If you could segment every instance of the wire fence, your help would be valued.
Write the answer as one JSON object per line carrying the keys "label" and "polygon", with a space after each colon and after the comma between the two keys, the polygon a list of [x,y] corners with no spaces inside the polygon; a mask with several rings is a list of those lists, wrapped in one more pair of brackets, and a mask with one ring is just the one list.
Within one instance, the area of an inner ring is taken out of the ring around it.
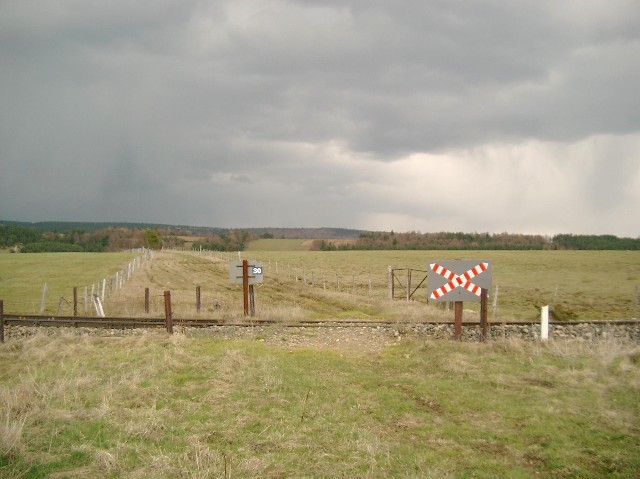
{"label": "wire fence", "polygon": [[[271,258],[266,254],[227,252],[205,250],[187,251],[213,260],[214,266],[209,270],[217,276],[215,287],[209,284],[201,289],[199,300],[194,287],[175,286],[174,303],[185,315],[212,314],[235,312],[239,307],[237,299],[237,288],[229,285],[226,278],[229,263],[241,260],[243,255],[252,257],[249,261],[262,263],[264,283],[257,290],[257,302],[262,303],[261,288],[288,290],[296,293],[286,298],[285,303],[296,302],[295,297],[322,297],[324,292],[329,296],[337,294],[346,301],[357,302],[359,297],[372,301],[387,301],[421,303],[429,303],[429,290],[425,270],[417,268],[368,268],[362,265],[353,268],[346,264],[342,270],[332,269],[331,264],[321,264],[317,261],[311,262]],[[145,248],[132,251],[139,254],[122,269],[91,284],[74,288],[74,292],[54,297],[47,297],[47,285],[43,284],[41,302],[32,301],[21,303],[10,301],[12,310],[32,313],[61,314],[100,315],[96,300],[110,313],[128,315],[145,314],[158,316],[163,314],[163,290],[158,288],[145,299],[144,289],[122,293],[133,274],[142,266],[154,258],[154,252]],[[533,318],[538,314],[539,305],[534,304],[524,313],[518,295],[522,294],[522,288],[494,284],[489,294],[489,316],[492,321],[497,319],[497,311],[511,315],[516,311],[514,317]],[[562,291],[555,287],[555,291],[538,295],[549,304],[555,319],[581,319],[585,317],[579,305],[575,307],[575,318],[562,318]],[[591,313],[593,319],[620,319],[637,318],[640,300],[640,289],[636,285],[633,293],[620,313],[596,317]],[[476,304],[465,304],[465,308],[477,309]],[[439,308],[451,308],[450,304],[440,303]],[[267,301],[276,303],[275,298]],[[9,306],[5,300],[5,310]]]}
{"label": "wire fence", "polygon": [[11,306],[21,311],[37,311],[41,315],[54,312],[56,315],[67,314],[71,312],[75,315],[79,314],[88,315],[101,315],[100,310],[103,304],[111,298],[118,291],[123,289],[134,273],[143,265],[153,258],[153,251],[145,248],[138,248],[130,251],[139,254],[123,268],[89,285],[75,287],[66,295],[51,297],[48,284],[44,283],[42,287],[39,301],[12,301]]}

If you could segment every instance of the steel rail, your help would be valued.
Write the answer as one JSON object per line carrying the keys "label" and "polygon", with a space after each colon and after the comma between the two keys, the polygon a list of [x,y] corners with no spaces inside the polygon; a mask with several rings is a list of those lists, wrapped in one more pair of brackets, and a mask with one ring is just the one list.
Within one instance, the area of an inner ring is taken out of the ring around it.
{"label": "steel rail", "polygon": [[[328,319],[311,319],[295,320],[249,319],[239,320],[217,319],[173,318],[173,324],[180,327],[203,328],[219,326],[247,327],[270,326],[308,328],[341,327],[380,327],[432,325],[448,325],[454,322],[436,321],[413,321],[407,322],[392,320]],[[6,326],[80,327],[114,329],[166,327],[165,318],[123,317],[84,317],[19,314],[8,314],[4,313],[4,321]],[[640,320],[580,320],[576,321],[550,321],[550,325],[563,325],[567,326],[582,324],[605,325],[632,325],[640,323]],[[507,325],[532,326],[539,325],[540,321],[496,321],[489,324],[494,326]],[[479,326],[479,321],[463,321],[462,326]]]}

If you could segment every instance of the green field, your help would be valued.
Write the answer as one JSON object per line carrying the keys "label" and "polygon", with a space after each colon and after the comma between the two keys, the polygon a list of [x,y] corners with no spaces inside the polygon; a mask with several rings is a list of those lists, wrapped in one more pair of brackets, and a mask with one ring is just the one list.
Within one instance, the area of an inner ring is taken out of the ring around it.
{"label": "green field", "polygon": [[309,251],[311,244],[311,240],[299,239],[262,239],[258,240],[252,241],[248,244],[246,251],[252,252],[253,251]]}
{"label": "green field", "polygon": [[23,478],[177,478],[497,478],[634,478],[640,469],[640,351],[614,344],[497,342],[478,344],[410,339],[376,353],[269,346],[258,341],[224,341],[205,336],[168,335],[160,332],[130,336],[98,337],[71,335],[39,336],[0,344],[0,477]]}
{"label": "green field", "polygon": [[[355,290],[362,297],[368,296],[368,278],[372,279],[374,296],[382,298],[387,294],[387,266],[426,271],[428,261],[443,259],[486,259],[492,262],[493,284],[492,295],[498,286],[497,318],[533,320],[539,318],[540,306],[551,305],[558,319],[628,319],[637,314],[637,291],[640,284],[640,253],[627,251],[373,251],[301,252],[268,252],[249,252],[248,257],[263,260],[272,276],[282,280],[297,275],[300,280],[304,274],[309,282],[312,274],[317,288],[323,277],[333,290],[337,275],[343,291]],[[414,297],[418,301],[426,301],[427,289],[425,283]],[[411,285],[416,285],[426,273],[413,272]],[[399,278],[406,284],[406,271],[398,271]],[[465,308],[477,309],[477,304],[466,304]],[[402,287],[397,287],[398,297],[403,295]]]}
{"label": "green field", "polygon": [[[591,319],[622,320],[638,316],[638,287],[640,283],[640,253],[620,251],[349,251],[250,251],[241,253],[243,258],[262,261],[265,267],[265,282],[255,288],[258,316],[287,319],[304,317],[321,318],[379,318],[399,320],[430,319],[442,314],[432,305],[426,305],[427,287],[426,282],[415,292],[411,302],[406,303],[406,268],[412,269],[412,290],[423,279],[429,261],[443,259],[486,259],[492,261],[493,283],[490,300],[491,307],[497,293],[496,309],[490,308],[490,320],[538,320],[541,306],[550,305],[555,318],[562,320]],[[134,274],[126,287],[110,295],[105,306],[108,315],[137,315],[142,311],[145,286],[152,290],[153,315],[163,315],[162,292],[170,289],[177,316],[194,316],[195,288],[201,285],[203,305],[202,316],[232,318],[242,316],[241,286],[229,284],[228,261],[238,259],[238,254],[222,253],[156,252],[155,258]],[[0,296],[7,312],[38,312],[43,283],[48,285],[47,312],[55,312],[60,304],[59,298],[71,299],[73,286],[85,287],[124,267],[134,255],[109,253],[49,254],[0,254]],[[397,269],[396,300],[388,300],[387,266]],[[477,318],[478,303],[465,303],[466,318]],[[70,303],[63,302],[63,315],[71,311]]]}
{"label": "green field", "polygon": [[[36,254],[0,254],[0,297],[4,302],[4,311],[38,312],[41,304],[43,287],[47,284],[45,313],[56,313],[62,296],[66,301],[73,301],[73,287],[83,288],[95,283],[123,268],[137,255],[131,253],[40,253]],[[69,304],[63,301],[67,308]]]}

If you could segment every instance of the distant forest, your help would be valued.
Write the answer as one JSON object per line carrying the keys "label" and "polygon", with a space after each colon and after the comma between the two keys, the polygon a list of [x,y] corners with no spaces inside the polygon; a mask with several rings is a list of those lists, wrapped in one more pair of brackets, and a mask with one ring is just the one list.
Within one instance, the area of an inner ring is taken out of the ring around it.
{"label": "distant forest", "polygon": [[350,243],[335,243],[329,240],[320,240],[315,242],[315,249],[332,251],[330,250],[640,250],[640,239],[621,238],[611,235],[584,235],[562,234],[551,237],[536,235],[529,235],[502,233],[498,234],[450,232],[426,233],[409,232],[405,233],[396,233],[392,232],[361,232],[357,241]]}
{"label": "distant forest", "polygon": [[145,247],[150,249],[191,247],[195,249],[203,248],[212,250],[229,251],[243,250],[247,242],[258,237],[246,232],[238,232],[234,230],[223,230],[218,234],[194,236],[189,230],[170,228],[109,227],[102,229],[89,230],[79,229],[48,231],[42,231],[16,224],[0,224],[0,249],[8,249],[12,252],[28,253],[47,252],[99,252],[120,251]]}
{"label": "distant forest", "polygon": [[621,238],[611,235],[584,235],[562,234],[551,237],[536,235],[446,232],[432,233],[408,232],[404,233],[386,232],[373,232],[336,228],[267,228],[233,229],[163,225],[139,223],[70,223],[62,222],[25,223],[0,221],[0,249],[16,252],[95,252],[118,251],[143,247],[158,249],[162,247],[200,249],[223,251],[243,251],[249,242],[261,238],[291,238],[314,239],[313,249],[326,251],[343,250],[640,250],[640,239]]}

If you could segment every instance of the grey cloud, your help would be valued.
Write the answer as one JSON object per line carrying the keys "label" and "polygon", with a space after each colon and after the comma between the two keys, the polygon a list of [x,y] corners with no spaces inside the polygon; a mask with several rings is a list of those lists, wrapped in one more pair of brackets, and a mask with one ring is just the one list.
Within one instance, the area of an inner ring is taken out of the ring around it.
{"label": "grey cloud", "polygon": [[[0,10],[0,102],[0,217],[34,219],[73,218],[75,210],[92,220],[101,206],[100,219],[135,211],[135,220],[188,223],[191,219],[224,225],[270,221],[293,225],[322,220],[323,225],[357,226],[363,217],[411,216],[405,203],[380,199],[373,191],[386,180],[373,173],[376,164],[401,163],[408,155],[430,153],[446,157],[464,172],[464,163],[450,152],[482,150],[496,144],[525,144],[532,141],[572,145],[600,136],[612,137],[600,151],[591,151],[594,166],[576,174],[581,177],[580,204],[624,202],[638,201],[632,190],[637,178],[640,96],[640,13],[635,2],[622,0],[609,2],[491,1],[478,4],[460,1],[397,2],[221,1],[184,0],[89,2],[80,7],[71,2],[5,2]],[[75,189],[58,191],[45,181],[62,170]],[[326,145],[340,145],[341,153],[359,158],[359,168],[329,157],[337,153]],[[18,204],[13,199],[26,183],[41,185],[29,199]],[[419,214],[442,223],[443,219],[427,208]],[[603,184],[593,196],[595,177]],[[79,211],[68,207],[78,199]],[[558,163],[569,161],[558,152]],[[234,205],[227,213],[221,204]]]}

